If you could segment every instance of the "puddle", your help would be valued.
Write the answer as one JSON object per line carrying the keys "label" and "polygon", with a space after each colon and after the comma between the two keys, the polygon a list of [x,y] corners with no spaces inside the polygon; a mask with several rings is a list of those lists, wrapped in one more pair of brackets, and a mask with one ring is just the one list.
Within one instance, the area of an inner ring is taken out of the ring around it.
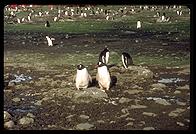
{"label": "puddle", "polygon": [[24,74],[18,75],[14,74],[13,76],[16,78],[14,80],[10,80],[10,82],[14,82],[17,83],[21,82],[28,81],[32,80],[32,77],[30,76],[25,76]]}
{"label": "puddle", "polygon": [[185,81],[184,79],[176,78],[162,78],[162,79],[157,81],[160,83],[167,83],[165,84],[170,83],[175,83]]}
{"label": "puddle", "polygon": [[13,107],[15,108],[10,108],[7,110],[8,112],[19,113],[25,113],[32,112],[36,110],[36,107],[35,106],[32,106],[24,108],[19,108]]}

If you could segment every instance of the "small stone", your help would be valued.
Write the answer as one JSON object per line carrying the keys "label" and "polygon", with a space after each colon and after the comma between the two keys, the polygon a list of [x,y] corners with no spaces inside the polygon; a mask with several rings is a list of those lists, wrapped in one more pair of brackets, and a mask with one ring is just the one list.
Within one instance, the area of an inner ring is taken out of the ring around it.
{"label": "small stone", "polygon": [[119,100],[119,103],[126,103],[130,102],[130,99],[123,97]]}
{"label": "small stone", "polygon": [[89,116],[85,115],[80,115],[80,118],[85,119],[89,119]]}
{"label": "small stone", "polygon": [[7,121],[11,119],[13,117],[6,111],[4,111],[4,121]]}
{"label": "small stone", "polygon": [[136,120],[130,117],[127,117],[126,120],[134,121]]}
{"label": "small stone", "polygon": [[178,87],[175,89],[184,90],[189,90],[189,85],[185,85],[185,86]]}
{"label": "small stone", "polygon": [[173,93],[176,94],[180,94],[182,92],[178,90],[177,90]]}
{"label": "small stone", "polygon": [[124,113],[124,114],[129,112],[127,108],[124,108],[120,110],[122,111],[120,112]]}
{"label": "small stone", "polygon": [[122,92],[125,92],[123,93],[133,94],[137,94],[143,91],[144,90],[126,90]]}
{"label": "small stone", "polygon": [[168,114],[168,116],[175,117],[177,117],[181,115],[179,114],[185,111],[185,109],[177,108],[176,108],[176,110],[172,111]]}
{"label": "small stone", "polygon": [[147,108],[147,106],[143,105],[131,105],[130,109],[136,109]]}
{"label": "small stone", "polygon": [[26,117],[24,117],[19,120],[19,124],[24,125],[30,125],[28,124],[34,123],[34,119],[32,118]]}
{"label": "small stone", "polygon": [[155,130],[155,128],[153,127],[147,127],[143,128],[143,130]]}
{"label": "small stone", "polygon": [[13,128],[14,127],[14,123],[11,119],[10,121],[4,123],[4,127],[7,128]]}
{"label": "small stone", "polygon": [[127,126],[133,126],[133,122],[130,122],[125,125]]}
{"label": "small stone", "polygon": [[20,102],[22,100],[20,98],[16,97],[17,98],[13,98],[12,101],[16,102]]}
{"label": "small stone", "polygon": [[186,126],[181,122],[177,122],[176,121],[177,125],[182,126]]}
{"label": "small stone", "polygon": [[152,84],[151,87],[158,88],[166,88],[166,85],[161,83],[155,83],[157,84]]}
{"label": "small stone", "polygon": [[83,130],[88,130],[93,127],[95,126],[93,124],[85,123],[81,123],[77,125],[76,128],[76,129]]}
{"label": "small stone", "polygon": [[105,123],[105,121],[101,120],[96,121],[99,123]]}
{"label": "small stone", "polygon": [[42,105],[42,100],[40,100],[36,102],[35,105],[40,106]]}
{"label": "small stone", "polygon": [[179,105],[184,106],[187,104],[184,102],[177,101],[176,103]]}
{"label": "small stone", "polygon": [[153,117],[158,116],[156,114],[148,112],[144,112],[141,114],[148,116],[152,116]]}
{"label": "small stone", "polygon": [[149,89],[152,91],[165,91],[161,88],[154,87],[154,88]]}
{"label": "small stone", "polygon": [[32,113],[28,113],[27,116],[32,118],[36,118],[35,117]]}
{"label": "small stone", "polygon": [[166,105],[164,106],[168,105],[171,105],[171,103],[170,103],[164,99],[160,98],[159,97],[156,101],[155,99],[155,103],[161,104],[162,105]]}

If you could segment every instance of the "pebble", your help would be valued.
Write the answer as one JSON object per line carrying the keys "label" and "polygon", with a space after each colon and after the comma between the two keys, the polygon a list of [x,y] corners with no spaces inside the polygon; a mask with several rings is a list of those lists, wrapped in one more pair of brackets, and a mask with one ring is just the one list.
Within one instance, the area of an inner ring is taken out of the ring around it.
{"label": "pebble", "polygon": [[133,126],[133,122],[130,122],[125,125],[127,126]]}
{"label": "pebble", "polygon": [[184,102],[177,101],[177,103],[176,101],[177,105],[185,106],[187,104]]}
{"label": "pebble", "polygon": [[166,85],[161,83],[154,83],[156,84],[152,84],[151,87],[158,88],[166,88]]}
{"label": "pebble", "polygon": [[13,98],[12,101],[16,102],[20,102],[22,100],[20,98],[16,97],[17,98]]}
{"label": "pebble", "polygon": [[19,120],[19,124],[24,125],[30,125],[28,124],[34,123],[34,119],[32,118],[26,117],[24,117]]}
{"label": "pebble", "polygon": [[159,97],[156,101],[155,99],[155,103],[161,104],[162,105],[166,105],[164,106],[168,105],[171,105],[171,103],[170,103],[164,99],[160,98]]}
{"label": "pebble", "polygon": [[143,108],[147,108],[147,106],[143,105],[131,105],[130,109],[138,109]]}
{"label": "pebble", "polygon": [[127,117],[126,120],[129,120],[134,121],[136,120],[130,117]]}
{"label": "pebble", "polygon": [[13,117],[6,111],[4,111],[4,121],[7,121],[11,119]]}
{"label": "pebble", "polygon": [[96,121],[99,123],[105,123],[105,121],[101,120]]}
{"label": "pebble", "polygon": [[182,126],[186,126],[181,122],[177,122],[176,121],[177,125]]}
{"label": "pebble", "polygon": [[173,117],[178,117],[180,113],[184,112],[185,110],[186,109],[176,108],[176,110],[172,111],[168,114],[168,116]]}
{"label": "pebble", "polygon": [[14,127],[14,123],[11,119],[10,121],[4,123],[4,127],[7,128],[13,128]]}
{"label": "pebble", "polygon": [[38,106],[41,106],[42,104],[42,100],[40,100],[35,103],[34,104]]}
{"label": "pebble", "polygon": [[88,130],[93,127],[95,126],[93,124],[85,123],[81,123],[77,125],[76,128],[76,129],[83,130]]}
{"label": "pebble", "polygon": [[125,114],[125,113],[129,113],[128,109],[127,108],[123,108],[122,110],[121,108],[121,112]]}
{"label": "pebble", "polygon": [[173,93],[176,94],[180,94],[182,92],[178,90],[177,90]]}
{"label": "pebble", "polygon": [[85,119],[89,119],[89,116],[85,115],[80,115],[80,118]]}
{"label": "pebble", "polygon": [[27,116],[32,118],[36,118],[35,117],[32,113],[28,113]]}
{"label": "pebble", "polygon": [[120,97],[119,103],[127,103],[131,101],[129,98],[122,97],[121,99]]}
{"label": "pebble", "polygon": [[175,89],[184,90],[188,90],[189,89],[189,85],[185,85],[185,86],[178,87]]}
{"label": "pebble", "polygon": [[152,116],[153,117],[157,116],[157,114],[148,112],[144,112],[141,114],[148,116]]}
{"label": "pebble", "polygon": [[123,93],[133,94],[137,94],[143,91],[144,90],[126,90],[122,92],[125,92]]}
{"label": "pebble", "polygon": [[143,128],[143,130],[155,130],[155,128],[153,127],[147,127]]}

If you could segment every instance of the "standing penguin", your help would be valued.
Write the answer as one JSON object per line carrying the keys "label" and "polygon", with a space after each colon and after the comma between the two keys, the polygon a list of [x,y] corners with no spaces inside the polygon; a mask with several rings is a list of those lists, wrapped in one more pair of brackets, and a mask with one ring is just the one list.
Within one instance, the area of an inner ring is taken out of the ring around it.
{"label": "standing penguin", "polygon": [[48,37],[50,36],[46,36],[46,38],[48,42],[48,46],[53,46],[53,45],[52,41],[56,39],[52,38]]}
{"label": "standing penguin", "polygon": [[137,27],[135,28],[140,29],[141,27],[141,21],[137,21]]}
{"label": "standing penguin", "polygon": [[76,88],[79,90],[81,88],[87,88],[88,87],[91,82],[92,84],[92,79],[87,70],[85,66],[81,64],[77,65],[77,72],[75,80],[76,84]]}
{"label": "standing penguin", "polygon": [[97,64],[97,69],[96,80],[97,80],[101,90],[105,92],[106,91],[102,89],[106,88],[106,90],[109,90],[111,83],[111,79],[109,71],[106,64],[102,62],[99,61]]}
{"label": "standing penguin", "polygon": [[128,68],[129,65],[133,65],[132,57],[127,53],[125,52],[123,52],[121,58],[122,56],[122,62],[125,69],[129,69]]}
{"label": "standing penguin", "polygon": [[109,49],[107,47],[100,53],[99,57],[99,61],[104,63],[107,64],[109,59]]}
{"label": "standing penguin", "polygon": [[50,27],[49,21],[47,21],[46,20],[45,27]]}

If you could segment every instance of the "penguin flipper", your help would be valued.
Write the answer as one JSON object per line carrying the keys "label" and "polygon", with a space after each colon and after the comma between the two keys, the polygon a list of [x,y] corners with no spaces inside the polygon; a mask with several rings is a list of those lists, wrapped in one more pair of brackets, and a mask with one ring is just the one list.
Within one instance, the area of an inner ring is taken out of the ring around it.
{"label": "penguin flipper", "polygon": [[76,82],[76,75],[74,75],[73,78],[73,82]]}
{"label": "penguin flipper", "polygon": [[92,77],[89,75],[88,75],[90,83],[92,83]]}

